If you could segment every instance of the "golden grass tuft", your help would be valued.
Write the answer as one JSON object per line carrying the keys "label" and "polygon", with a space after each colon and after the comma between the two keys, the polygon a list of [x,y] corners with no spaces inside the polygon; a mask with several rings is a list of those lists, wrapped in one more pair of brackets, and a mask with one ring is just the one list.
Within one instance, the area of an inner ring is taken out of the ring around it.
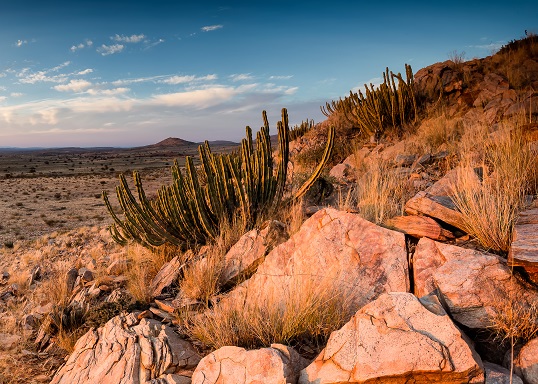
{"label": "golden grass tuft", "polygon": [[357,309],[353,303],[351,290],[338,284],[335,278],[312,279],[312,277],[304,277],[296,280],[290,286],[271,293],[263,292],[255,297],[248,297],[244,300],[235,298],[225,298],[214,308],[189,319],[187,329],[189,334],[206,345],[216,349],[229,344],[249,348],[268,346],[272,343],[292,344],[315,340],[323,344],[328,338],[331,332],[340,328],[348,321]]}
{"label": "golden grass tuft", "polygon": [[357,208],[361,216],[370,221],[379,224],[392,217],[402,215],[405,203],[415,192],[414,188],[407,175],[399,170],[391,167],[390,163],[379,158],[377,158],[366,164],[366,171],[358,180],[353,190],[346,199],[346,205]]}
{"label": "golden grass tuft", "polygon": [[483,180],[479,182],[467,172],[460,172],[454,190],[454,201],[463,216],[465,231],[477,239],[483,247],[492,251],[506,253],[511,243],[512,230],[518,214],[525,204],[525,196],[530,190],[531,185],[536,178],[536,155],[522,139],[521,130],[516,126],[508,125],[498,131],[483,144],[483,155],[471,153],[463,158],[460,164],[462,169],[470,167],[481,167],[484,171]]}
{"label": "golden grass tuft", "polygon": [[529,306],[524,306],[516,300],[507,300],[499,303],[499,307],[491,321],[490,329],[494,331],[496,339],[501,341],[512,340],[516,340],[526,342],[538,336],[538,303],[533,303]]}

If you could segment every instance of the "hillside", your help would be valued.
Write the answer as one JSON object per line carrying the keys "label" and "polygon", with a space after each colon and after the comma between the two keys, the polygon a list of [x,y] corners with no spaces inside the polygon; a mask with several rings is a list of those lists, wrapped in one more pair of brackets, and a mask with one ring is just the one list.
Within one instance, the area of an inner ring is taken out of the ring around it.
{"label": "hillside", "polygon": [[[88,384],[93,382],[184,383],[256,382],[319,383],[405,382],[482,383],[538,383],[538,91],[538,37],[533,36],[509,43],[493,56],[465,61],[461,55],[403,75],[385,73],[388,85],[326,103],[327,120],[314,126],[295,127],[288,154],[274,153],[274,174],[264,173],[272,153],[265,143],[279,139],[261,136],[258,148],[243,144],[251,162],[239,167],[240,157],[208,157],[206,168],[184,173],[186,178],[161,192],[154,201],[156,185],[148,199],[122,185],[119,202],[110,194],[111,211],[119,217],[112,234],[101,225],[51,233],[31,241],[17,241],[0,247],[0,383],[39,382]],[[145,148],[152,150],[196,146],[183,139],[169,138]],[[314,183],[309,177],[324,159],[328,164]],[[298,200],[292,198],[306,179],[310,190]],[[172,176],[153,175],[152,184],[169,183]],[[283,201],[262,200],[273,193]],[[234,195],[251,187],[241,200]],[[283,113],[281,125],[287,125],[287,114]],[[219,195],[228,198],[220,205]],[[126,246],[112,240],[126,240]]]}

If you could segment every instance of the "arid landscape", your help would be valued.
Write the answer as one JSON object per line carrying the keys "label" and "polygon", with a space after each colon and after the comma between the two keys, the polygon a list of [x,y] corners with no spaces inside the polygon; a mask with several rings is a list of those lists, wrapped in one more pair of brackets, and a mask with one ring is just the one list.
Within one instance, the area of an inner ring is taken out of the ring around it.
{"label": "arid landscape", "polygon": [[[461,54],[414,71],[408,64],[403,75],[385,70],[382,83],[321,106],[327,120],[290,127],[286,108],[277,124],[262,114],[264,124],[256,136],[248,133],[241,145],[215,141],[191,164],[183,156],[197,154],[198,145],[170,138],[156,144],[137,148],[56,149],[0,152],[0,240],[0,383],[102,384],[109,383],[197,384],[224,383],[406,383],[413,382],[538,384],[538,68],[538,36],[532,35],[507,43],[493,55],[466,61]],[[139,170],[143,186],[137,188],[132,180],[115,191],[119,173],[129,174]],[[110,213],[100,193],[105,190],[110,200]]]}
{"label": "arid landscape", "polygon": [[[105,226],[111,223],[102,199],[102,190],[115,195],[115,188],[118,183],[118,174],[123,173],[131,180],[130,174],[135,170],[141,172],[144,184],[149,193],[154,193],[161,185],[171,182],[170,168],[176,159],[182,165],[186,156],[198,157],[198,144],[178,139],[170,138],[145,147],[129,148],[73,148],[24,150],[18,149],[0,149],[0,213],[2,220],[0,227],[0,243],[4,246],[25,240],[33,240],[46,233],[74,229],[82,225],[96,225]],[[223,141],[209,143],[216,152],[228,152],[237,148],[238,144]]]}

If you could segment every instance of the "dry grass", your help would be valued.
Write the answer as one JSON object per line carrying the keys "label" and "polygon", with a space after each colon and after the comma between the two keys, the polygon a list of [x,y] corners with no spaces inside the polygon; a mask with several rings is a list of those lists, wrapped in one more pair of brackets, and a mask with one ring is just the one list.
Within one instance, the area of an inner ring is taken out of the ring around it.
{"label": "dry grass", "polygon": [[143,303],[147,303],[151,301],[150,284],[153,279],[165,263],[175,256],[178,251],[173,248],[162,247],[153,252],[137,244],[131,244],[127,246],[127,252],[126,256],[128,263],[128,267],[125,274],[128,280],[127,284],[127,288],[135,300]]}
{"label": "dry grass", "polygon": [[503,341],[510,340],[514,340],[526,342],[538,336],[538,303],[534,303],[530,306],[525,306],[515,300],[499,302],[499,307],[497,313],[492,318],[492,323],[489,328],[494,331],[497,339]]}
{"label": "dry grass", "polygon": [[412,197],[415,192],[413,187],[408,178],[407,174],[402,172],[398,169],[392,168],[390,163],[379,158],[366,164],[366,171],[358,180],[352,192],[347,195],[345,199],[346,208],[356,208],[361,216],[370,221],[379,224],[392,217],[402,215],[405,202]]}
{"label": "dry grass", "polygon": [[508,125],[483,144],[483,155],[478,155],[464,157],[461,162],[462,168],[481,166],[485,171],[482,182],[478,181],[467,172],[460,172],[457,183],[454,187],[454,202],[463,215],[466,232],[473,236],[487,249],[498,252],[507,252],[511,242],[512,230],[519,211],[524,207],[525,196],[529,191],[530,183],[536,179],[536,155],[531,152],[527,144],[523,142],[521,133],[517,126]]}
{"label": "dry grass", "polygon": [[435,153],[439,147],[444,144],[448,147],[449,152],[455,152],[457,143],[462,136],[463,132],[463,125],[461,119],[449,119],[443,113],[442,115],[425,120],[416,131],[416,141],[418,146],[422,148],[423,152],[428,153]]}
{"label": "dry grass", "polygon": [[335,278],[313,279],[307,277],[298,280],[274,294],[262,293],[255,297],[247,297],[245,301],[236,298],[223,300],[213,309],[192,318],[187,322],[189,334],[211,348],[219,348],[226,345],[234,345],[249,348],[268,346],[272,343],[299,344],[308,340],[317,340],[322,343],[327,340],[331,332],[343,326],[357,310],[354,306],[350,290],[335,283]]}

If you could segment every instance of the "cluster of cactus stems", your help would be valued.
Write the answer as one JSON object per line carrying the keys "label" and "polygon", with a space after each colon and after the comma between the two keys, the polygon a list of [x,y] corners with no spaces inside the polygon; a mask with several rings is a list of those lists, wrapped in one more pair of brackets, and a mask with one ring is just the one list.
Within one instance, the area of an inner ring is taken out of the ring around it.
{"label": "cluster of cactus stems", "polygon": [[391,127],[396,129],[401,128],[404,123],[417,120],[417,104],[414,89],[413,75],[411,66],[406,64],[406,77],[405,81],[400,73],[395,74],[387,68],[383,75],[383,83],[376,87],[372,84],[365,86],[365,94],[360,91],[356,93],[350,92],[350,96],[326,104],[326,106],[321,108],[322,112],[328,117],[333,114],[343,114],[354,127],[359,128],[364,136],[372,136],[379,137],[387,128]]}
{"label": "cluster of cactus stems", "polygon": [[[220,226],[223,222],[233,222],[238,219],[242,221],[247,229],[252,228],[260,217],[275,211],[283,200],[289,159],[289,131],[287,110],[283,108],[281,121],[277,123],[279,150],[278,162],[274,165],[266,111],[262,113],[264,125],[258,133],[254,144],[251,127],[246,126],[246,137],[242,140],[240,150],[229,154],[213,154],[207,141],[199,146],[200,168],[196,169],[192,157],[186,157],[185,170],[181,170],[176,160],[172,169],[173,182],[169,185],[161,187],[156,198],[151,200],[146,197],[139,173],[135,171],[133,176],[138,196],[137,200],[131,191],[124,175],[120,175],[120,184],[116,189],[118,200],[124,215],[123,221],[116,214],[105,191],[103,197],[107,208],[115,223],[110,228],[113,239],[124,246],[130,241],[135,241],[149,248],[170,244],[185,248],[194,243],[201,244],[218,237]],[[298,198],[303,195],[319,176],[323,167],[329,159],[334,141],[334,128],[331,126],[323,159],[311,176],[295,194],[292,198]]]}
{"label": "cluster of cactus stems", "polygon": [[309,120],[307,119],[306,121],[302,121],[300,125],[296,125],[296,126],[290,129],[289,136],[290,141],[293,141],[300,137],[301,137],[305,134],[315,126],[314,120]]}

